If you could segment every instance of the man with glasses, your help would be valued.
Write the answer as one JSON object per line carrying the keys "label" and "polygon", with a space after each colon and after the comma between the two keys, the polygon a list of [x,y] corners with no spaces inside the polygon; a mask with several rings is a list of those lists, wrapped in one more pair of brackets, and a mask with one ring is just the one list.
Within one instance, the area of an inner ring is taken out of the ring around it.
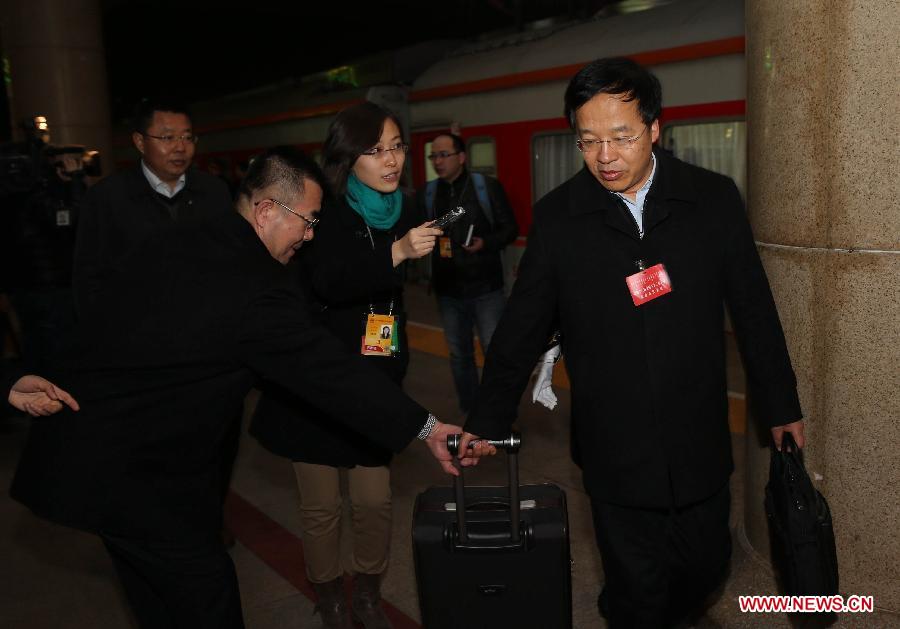
{"label": "man with glasses", "polygon": [[596,537],[605,571],[605,589],[598,602],[611,627],[669,627],[695,612],[725,578],[731,550],[729,477],[733,469],[725,373],[724,312],[727,306],[745,365],[755,416],[770,431],[778,448],[786,429],[803,446],[803,425],[796,384],[780,321],[738,190],[731,179],[680,161],[653,146],[658,137],[662,95],[657,77],[629,59],[616,58],[593,61],[573,76],[565,95],[565,112],[583,156],[586,168],[546,196],[534,207],[534,220],[515,286],[488,353],[481,388],[465,429],[490,437],[506,435],[535,361],[542,352],[554,321],[559,321],[572,395],[572,451],[582,468],[585,487],[591,499]]}
{"label": "man with glasses", "polygon": [[477,330],[482,347],[486,351],[505,305],[503,265],[500,253],[518,237],[518,226],[501,184],[494,178],[468,171],[465,142],[457,134],[441,134],[433,140],[429,157],[439,178],[428,183],[419,200],[426,217],[435,218],[458,206],[467,209],[463,218],[447,227],[432,254],[432,285],[436,296],[449,349],[451,368],[461,410],[465,413],[471,409],[479,379],[475,359],[473,328]]}
{"label": "man with glasses", "polygon": [[189,114],[182,104],[164,99],[145,99],[136,107],[132,140],[141,157],[138,167],[115,173],[97,184],[86,195],[80,216],[74,260],[73,283],[79,318],[89,317],[95,307],[95,299],[105,281],[112,275],[123,258],[136,246],[163,227],[177,221],[227,213],[232,207],[231,195],[226,185],[217,177],[191,168],[197,140]]}
{"label": "man with glasses", "polygon": [[[39,515],[62,524],[98,533],[110,553],[127,597],[143,628],[237,629],[242,626],[240,599],[233,565],[219,535],[222,508],[219,471],[230,453],[228,441],[246,393],[263,380],[317,407],[374,442],[396,452],[422,439],[446,472],[457,474],[446,448],[446,436],[462,429],[440,422],[401,391],[388,377],[367,365],[314,320],[309,303],[285,265],[314,234],[323,193],[320,169],[304,155],[285,149],[269,151],[253,161],[241,187],[236,210],[207,220],[180,223],[147,239],[121,265],[128,280],[103,289],[103,310],[91,323],[77,361],[57,379],[82,407],[33,422],[10,493]],[[19,394],[38,387],[19,381]],[[475,454],[490,453],[491,447],[480,446]]]}
{"label": "man with glasses", "polygon": [[[106,285],[129,280],[118,276],[122,261],[138,246],[151,236],[174,223],[190,219],[224,215],[231,211],[233,204],[231,192],[220,178],[191,167],[197,140],[188,111],[181,103],[164,98],[143,99],[134,111],[132,142],[142,158],[136,167],[114,173],[91,188],[82,203],[75,247],[72,280],[77,317],[84,322],[102,314],[103,303],[99,303],[99,296]],[[232,455],[222,468],[222,493],[223,499],[230,483],[231,463],[237,452],[240,432],[236,429],[229,439]],[[223,524],[222,535],[228,544],[233,545],[233,536]]]}

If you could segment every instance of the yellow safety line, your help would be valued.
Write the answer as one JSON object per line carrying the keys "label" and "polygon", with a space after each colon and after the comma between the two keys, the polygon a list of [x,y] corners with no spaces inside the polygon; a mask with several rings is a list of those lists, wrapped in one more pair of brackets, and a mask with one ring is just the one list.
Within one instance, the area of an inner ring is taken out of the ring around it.
{"label": "yellow safety line", "polygon": [[[411,322],[407,323],[407,332],[410,348],[414,350],[445,358],[449,358],[449,352],[442,328]],[[729,409],[729,425],[732,433],[744,435],[746,431],[746,405],[743,397],[729,393],[728,399]],[[569,390],[570,385],[563,358],[560,362],[560,367],[554,369],[553,378],[553,386]],[[479,340],[475,339],[476,363],[479,367],[483,366],[484,356]]]}

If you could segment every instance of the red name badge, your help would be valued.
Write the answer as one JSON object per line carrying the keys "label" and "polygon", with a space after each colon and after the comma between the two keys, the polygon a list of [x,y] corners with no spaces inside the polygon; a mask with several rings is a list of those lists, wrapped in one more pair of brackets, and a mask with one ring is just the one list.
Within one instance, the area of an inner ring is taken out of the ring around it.
{"label": "red name badge", "polygon": [[626,282],[632,297],[635,306],[640,306],[672,291],[671,281],[662,263],[654,266],[627,277]]}

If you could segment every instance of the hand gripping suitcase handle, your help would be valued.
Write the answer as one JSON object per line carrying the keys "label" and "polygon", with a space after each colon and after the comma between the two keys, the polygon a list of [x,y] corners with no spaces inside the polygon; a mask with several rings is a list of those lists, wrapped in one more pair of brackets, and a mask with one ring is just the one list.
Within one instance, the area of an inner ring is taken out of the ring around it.
{"label": "hand gripping suitcase handle", "polygon": [[[479,439],[475,441],[485,442],[499,449],[503,449],[510,453],[516,453],[520,449],[521,443],[521,437],[517,432],[512,432],[509,437],[501,440]],[[451,454],[456,455],[458,451],[461,440],[461,434],[452,434],[447,436],[447,447]]]}
{"label": "hand gripping suitcase handle", "polygon": [[[518,544],[521,538],[520,523],[520,508],[517,455],[521,445],[521,437],[517,432],[512,432],[509,437],[501,440],[483,440],[497,448],[506,450],[508,463],[510,510],[510,539],[512,543]],[[460,542],[464,544],[468,543],[468,537],[466,525],[465,490],[463,474],[463,469],[455,459],[454,461],[460,474],[454,478],[457,523]],[[461,438],[460,434],[454,434],[447,437],[447,446],[451,455],[456,456],[458,452]]]}

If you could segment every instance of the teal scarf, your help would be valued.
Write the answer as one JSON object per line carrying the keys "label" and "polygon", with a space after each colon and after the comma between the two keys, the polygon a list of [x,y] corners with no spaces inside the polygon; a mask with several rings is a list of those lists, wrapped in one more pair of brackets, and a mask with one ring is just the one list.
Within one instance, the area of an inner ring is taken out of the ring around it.
{"label": "teal scarf", "polygon": [[366,185],[357,178],[355,174],[351,173],[348,179],[346,197],[348,204],[363,218],[367,225],[379,230],[387,230],[393,227],[399,218],[402,207],[402,194],[399,189],[389,194],[384,194]]}

